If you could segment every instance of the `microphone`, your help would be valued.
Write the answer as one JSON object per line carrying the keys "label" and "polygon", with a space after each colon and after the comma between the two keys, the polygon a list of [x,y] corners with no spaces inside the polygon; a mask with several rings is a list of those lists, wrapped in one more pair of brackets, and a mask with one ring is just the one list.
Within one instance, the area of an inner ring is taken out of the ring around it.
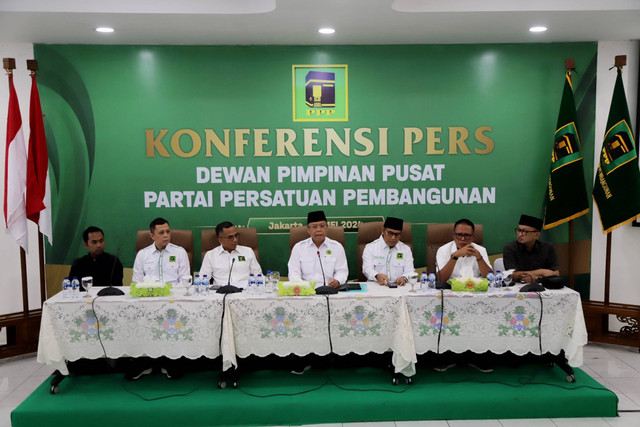
{"label": "microphone", "polygon": [[234,256],[232,259],[228,279],[228,284],[219,288],[219,289],[215,292],[224,294],[233,293],[237,293],[242,291],[243,290],[233,285],[232,286],[230,282],[233,268],[236,259]]}
{"label": "microphone", "polygon": [[113,287],[112,283],[116,262],[117,264],[120,248],[118,248],[116,253],[112,267],[109,283],[109,287],[104,288],[100,290],[97,294],[99,296],[113,296],[124,295],[124,292],[121,290]]}
{"label": "microphone", "polygon": [[315,289],[316,294],[337,294],[338,290],[326,285],[326,281],[325,274],[323,269],[323,265],[321,259],[320,251],[318,250],[317,249],[317,254],[321,269],[323,278],[323,286],[321,286]]}
{"label": "microphone", "polygon": [[440,268],[438,264],[435,248],[434,246],[431,246],[432,253],[434,254],[434,258],[436,269],[436,279],[435,288],[439,290],[444,289],[451,289],[451,285],[449,283],[441,281],[441,275]]}

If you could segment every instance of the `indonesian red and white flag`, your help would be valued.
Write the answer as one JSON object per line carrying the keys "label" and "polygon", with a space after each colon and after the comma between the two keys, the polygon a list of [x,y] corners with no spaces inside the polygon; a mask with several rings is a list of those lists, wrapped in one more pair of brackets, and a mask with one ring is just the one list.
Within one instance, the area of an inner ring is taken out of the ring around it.
{"label": "indonesian red and white flag", "polygon": [[6,231],[26,252],[28,248],[28,240],[26,206],[25,202],[27,158],[23,133],[21,116],[18,101],[13,82],[13,76],[9,73],[9,98],[5,160],[4,193],[4,211]]}
{"label": "indonesian red and white flag", "polygon": [[26,211],[28,219],[39,225],[40,231],[46,236],[52,245],[52,230],[49,173],[49,161],[42,113],[35,72],[31,74],[32,80],[29,119],[30,130],[27,166],[26,197]]}

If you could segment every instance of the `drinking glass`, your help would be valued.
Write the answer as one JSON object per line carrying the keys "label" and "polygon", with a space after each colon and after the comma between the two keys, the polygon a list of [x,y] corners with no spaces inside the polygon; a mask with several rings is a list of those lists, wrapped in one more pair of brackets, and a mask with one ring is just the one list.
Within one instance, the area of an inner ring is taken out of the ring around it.
{"label": "drinking glass", "polygon": [[93,278],[92,276],[88,276],[86,277],[82,277],[81,281],[82,283],[82,287],[86,290],[86,294],[84,296],[85,298],[89,298],[91,296],[90,293],[91,288],[93,284]]}
{"label": "drinking glass", "polygon": [[408,276],[410,286],[411,286],[410,292],[416,292],[416,291],[415,287],[417,286],[418,276],[416,272],[409,274],[409,278]]}
{"label": "drinking glass", "polygon": [[511,285],[512,279],[511,275],[509,274],[504,277],[503,281],[506,287],[509,287]]}
{"label": "drinking glass", "polygon": [[272,270],[270,279],[271,283],[271,287],[270,292],[277,292],[278,288],[278,283],[280,280],[280,273],[277,271],[273,271]]}
{"label": "drinking glass", "polygon": [[193,279],[191,275],[185,275],[181,277],[180,282],[181,285],[184,289],[184,295],[188,295],[189,293],[189,289],[193,283]]}

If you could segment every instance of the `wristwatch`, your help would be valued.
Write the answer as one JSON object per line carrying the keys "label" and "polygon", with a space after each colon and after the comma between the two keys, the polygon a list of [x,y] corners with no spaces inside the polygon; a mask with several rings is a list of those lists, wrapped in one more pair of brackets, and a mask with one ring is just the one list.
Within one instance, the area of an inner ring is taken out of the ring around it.
{"label": "wristwatch", "polygon": [[458,260],[459,258],[459,257],[453,255],[452,254],[451,259],[455,260]]}

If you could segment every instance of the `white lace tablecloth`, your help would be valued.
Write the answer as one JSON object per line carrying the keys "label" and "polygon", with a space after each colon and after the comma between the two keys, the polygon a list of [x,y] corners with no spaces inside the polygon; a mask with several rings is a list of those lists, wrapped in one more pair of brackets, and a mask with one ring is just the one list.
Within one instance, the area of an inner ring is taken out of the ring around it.
{"label": "white lace tablecloth", "polygon": [[[236,356],[329,354],[331,350],[340,356],[353,351],[358,354],[392,352],[395,371],[408,375],[414,375],[417,354],[433,351],[513,353],[519,355],[540,353],[540,332],[543,352],[558,354],[563,350],[572,366],[582,365],[582,348],[588,341],[579,293],[567,289],[541,292],[543,315],[539,328],[541,301],[537,294],[512,292],[460,293],[444,291],[442,299],[440,291],[412,292],[406,287],[391,289],[368,282],[366,293],[352,292],[329,296],[329,307],[325,296],[318,295],[307,297],[249,296],[243,293],[202,297],[131,298],[124,286],[125,296],[96,299],[93,312],[90,299],[66,300],[59,294],[46,301],[43,307],[37,361],[51,365],[68,375],[65,360],[94,359],[106,356],[110,358],[147,356],[177,358],[222,357],[224,370],[237,365]],[[224,300],[225,311],[221,352],[219,341]],[[100,333],[104,352],[98,339],[97,320],[101,324]]]}
{"label": "white lace tablecloth", "polygon": [[469,350],[478,353],[489,351],[500,354],[510,351],[516,355],[535,354],[546,353],[559,354],[563,349],[569,362],[573,367],[582,365],[583,346],[587,343],[587,333],[579,294],[568,288],[546,291],[539,294],[517,292],[515,286],[513,291],[503,290],[497,292],[473,293],[444,291],[442,298],[439,291],[430,291],[426,294],[408,295],[407,302],[417,353],[422,354],[429,351],[451,351],[459,353]]}
{"label": "white lace tablecloth", "polygon": [[[96,359],[106,356],[110,358],[147,356],[152,357],[165,356],[174,359],[184,356],[193,359],[203,356],[213,358],[220,356],[219,343],[222,309],[222,296],[215,294],[205,297],[173,297],[134,298],[128,295],[129,287],[121,287],[126,295],[114,297],[97,297],[94,303],[95,313],[91,303],[94,298],[64,299],[60,293],[46,301],[43,306],[37,361],[51,365],[64,374],[69,374],[64,360],[74,361],[81,358]],[[100,337],[104,351],[98,338],[97,322],[100,322]],[[99,289],[91,289],[94,296]]]}
{"label": "white lace tablecloth", "polygon": [[405,302],[395,291],[380,287],[376,284],[369,284],[367,293],[349,292],[326,297],[319,295],[303,297],[250,297],[241,294],[231,296],[227,299],[235,343],[236,356],[243,357],[251,355],[265,356],[271,354],[282,356],[293,354],[301,356],[312,353],[323,355],[329,354],[332,346],[334,354],[343,355],[353,352],[357,354],[393,352],[393,364],[396,371],[408,375],[414,375],[416,358],[408,313]]}

